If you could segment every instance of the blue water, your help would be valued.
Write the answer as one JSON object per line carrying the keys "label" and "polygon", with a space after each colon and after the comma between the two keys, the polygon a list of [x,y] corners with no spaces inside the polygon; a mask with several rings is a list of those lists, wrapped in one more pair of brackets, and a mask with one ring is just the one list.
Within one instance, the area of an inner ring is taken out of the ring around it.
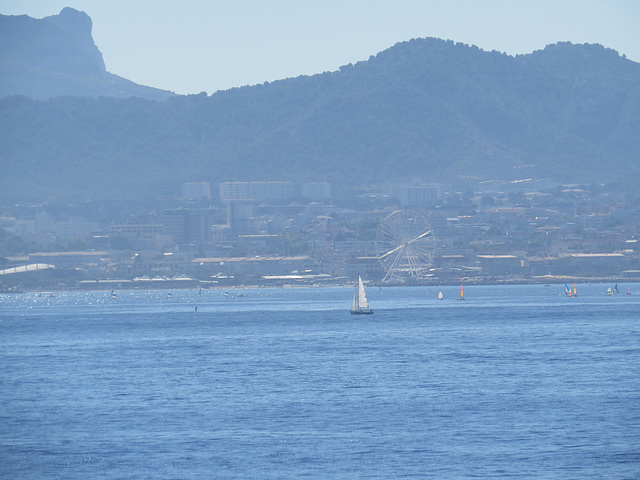
{"label": "blue water", "polygon": [[[465,301],[457,301],[458,288],[370,288],[368,294],[375,316],[349,315],[351,288],[254,289],[225,293],[221,291],[119,292],[113,299],[110,292],[0,295],[0,479],[101,479],[122,478],[187,479],[412,478],[640,479],[640,294],[604,296],[604,285],[578,285],[579,298],[562,297],[563,286],[465,286]],[[445,300],[436,301],[437,290],[444,291]]]}

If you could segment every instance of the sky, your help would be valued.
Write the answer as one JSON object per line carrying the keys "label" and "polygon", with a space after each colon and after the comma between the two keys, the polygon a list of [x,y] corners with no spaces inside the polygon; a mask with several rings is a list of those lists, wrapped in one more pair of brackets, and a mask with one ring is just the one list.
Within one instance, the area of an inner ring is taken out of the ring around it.
{"label": "sky", "polygon": [[183,94],[211,93],[236,87],[337,70],[340,66],[364,60],[396,44],[413,38],[436,37],[513,55],[530,53],[562,40],[577,43],[597,43],[617,51],[632,61],[640,62],[640,1],[635,0],[263,0],[38,0],[0,0],[0,15],[27,15],[37,19],[57,14],[66,6],[85,12],[92,18],[94,41],[101,52],[108,71],[137,83]]}

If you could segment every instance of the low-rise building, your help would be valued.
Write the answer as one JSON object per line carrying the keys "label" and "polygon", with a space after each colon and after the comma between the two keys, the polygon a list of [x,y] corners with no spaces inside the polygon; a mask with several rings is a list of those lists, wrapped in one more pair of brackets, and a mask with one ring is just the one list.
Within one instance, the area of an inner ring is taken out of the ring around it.
{"label": "low-rise building", "polygon": [[522,264],[520,259],[514,255],[477,255],[476,257],[479,261],[483,274],[493,276],[517,275],[522,273]]}
{"label": "low-rise building", "polygon": [[344,274],[347,279],[355,281],[360,274],[364,280],[379,280],[384,276],[384,272],[377,257],[369,257],[353,257],[345,260],[344,267]]}

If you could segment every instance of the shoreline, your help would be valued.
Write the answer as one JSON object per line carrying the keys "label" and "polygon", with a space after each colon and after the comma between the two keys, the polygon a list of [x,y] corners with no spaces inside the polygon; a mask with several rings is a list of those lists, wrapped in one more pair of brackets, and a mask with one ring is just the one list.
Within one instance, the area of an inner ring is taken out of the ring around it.
{"label": "shoreline", "polygon": [[[94,280],[73,286],[67,285],[20,286],[0,290],[0,294],[23,293],[78,292],[142,291],[150,291],[213,290],[218,291],[287,288],[329,288],[333,287],[352,288],[356,282],[334,282],[312,283],[301,282],[270,284],[241,284],[219,285],[201,284],[197,281],[170,281],[136,282],[132,280]],[[433,281],[423,282],[383,283],[375,281],[364,281],[365,285],[371,288],[394,287],[451,287],[460,285],[471,286],[514,285],[562,285],[571,283],[582,284],[634,284],[640,282],[640,278],[608,277],[554,276],[526,279],[498,279],[476,278],[471,277],[439,282]]]}

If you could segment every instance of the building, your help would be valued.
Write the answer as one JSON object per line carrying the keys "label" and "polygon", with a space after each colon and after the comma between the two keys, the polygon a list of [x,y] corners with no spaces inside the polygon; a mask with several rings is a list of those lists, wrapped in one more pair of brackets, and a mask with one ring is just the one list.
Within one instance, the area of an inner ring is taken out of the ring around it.
{"label": "building", "polygon": [[365,281],[370,280],[379,280],[383,277],[384,272],[377,257],[372,256],[368,257],[354,257],[346,260],[344,266],[344,274],[348,280],[356,280],[359,274]]}
{"label": "building", "polygon": [[110,253],[102,251],[72,251],[70,252],[38,252],[29,254],[29,259],[32,263],[53,265],[56,268],[82,268],[87,270],[94,269],[110,261]]}
{"label": "building", "polygon": [[331,184],[326,182],[313,182],[311,183],[306,183],[302,184],[302,196],[310,199],[313,201],[320,201],[326,199],[331,198]]}
{"label": "building", "polygon": [[254,207],[252,203],[247,201],[229,201],[227,204],[227,224],[230,230],[234,234],[238,234],[242,233],[246,234],[254,232],[253,231]]}
{"label": "building", "polygon": [[522,274],[522,267],[521,260],[517,257],[513,255],[477,255],[476,257],[479,261],[482,269],[482,273],[486,275],[496,276],[513,275]]}
{"label": "building", "polygon": [[86,238],[90,236],[94,233],[100,231],[100,225],[96,222],[91,222],[80,219],[74,219],[64,222],[54,222],[54,233],[57,238],[66,240],[78,238]]}
{"label": "building", "polygon": [[206,182],[191,182],[187,183],[182,183],[182,200],[188,200],[199,201],[204,199],[209,200],[211,199],[210,192],[210,183]]}
{"label": "building", "polygon": [[430,207],[436,205],[442,201],[444,188],[442,184],[432,183],[434,184],[389,184],[387,193],[391,196],[399,199],[402,206],[409,207]]}
{"label": "building", "polygon": [[202,243],[211,241],[212,233],[212,220],[211,215],[206,211],[181,209],[175,210],[166,210],[160,217],[160,223],[162,224],[164,234],[169,235],[174,243],[178,244],[195,243]]}
{"label": "building", "polygon": [[162,224],[158,223],[153,224],[151,223],[128,223],[124,224],[111,224],[109,227],[109,234],[112,236],[120,236],[128,238],[153,238],[163,234],[164,228]]}
{"label": "building", "polygon": [[293,184],[289,182],[224,182],[220,184],[220,199],[225,202],[232,201],[252,201],[261,202],[269,200],[272,201],[286,201],[294,196],[294,191]]}
{"label": "building", "polygon": [[628,260],[623,253],[598,253],[594,254],[578,253],[561,256],[553,264],[555,270],[551,273],[593,276],[599,277],[619,274],[623,271],[627,269]]}

